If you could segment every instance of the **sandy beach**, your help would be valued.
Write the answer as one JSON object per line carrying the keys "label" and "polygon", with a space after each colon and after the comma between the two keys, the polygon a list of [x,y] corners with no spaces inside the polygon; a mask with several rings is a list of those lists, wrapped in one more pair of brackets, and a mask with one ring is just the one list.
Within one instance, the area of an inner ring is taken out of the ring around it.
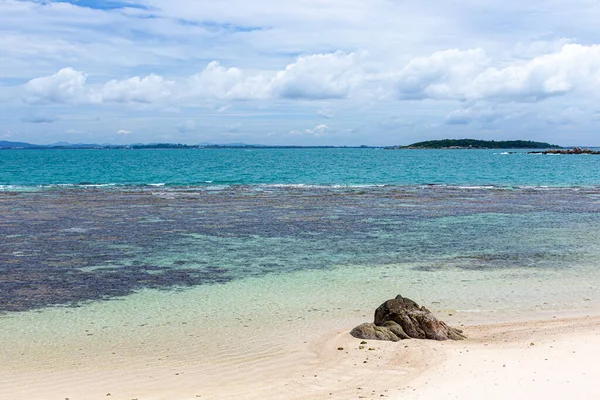
{"label": "sandy beach", "polygon": [[369,341],[364,345],[347,333],[351,325],[336,329],[327,324],[299,336],[289,335],[281,342],[269,347],[268,336],[253,340],[253,345],[245,350],[242,346],[223,347],[215,340],[215,348],[221,348],[220,354],[203,354],[194,339],[177,336],[169,343],[129,340],[95,346],[97,342],[61,343],[58,337],[55,346],[29,358],[24,356],[28,349],[4,348],[0,370],[0,398],[38,400],[64,399],[77,400],[111,399],[166,400],[215,399],[450,399],[561,398],[600,399],[600,389],[597,382],[600,371],[597,356],[600,349],[600,315],[571,318],[559,318],[463,326],[470,339],[458,342],[442,342],[411,340],[397,342]]}

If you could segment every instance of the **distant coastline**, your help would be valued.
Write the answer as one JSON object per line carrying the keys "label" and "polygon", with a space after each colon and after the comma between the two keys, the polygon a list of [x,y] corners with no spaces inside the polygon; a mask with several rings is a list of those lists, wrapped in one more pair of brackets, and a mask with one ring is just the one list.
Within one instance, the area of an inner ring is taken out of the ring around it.
{"label": "distant coastline", "polygon": [[[118,145],[120,144],[95,144],[77,143],[77,144],[62,142],[47,145],[35,144],[24,142],[0,141],[0,150],[44,150],[67,149],[97,149],[101,150],[122,149],[134,150],[141,149],[381,149],[388,150],[421,149],[519,149],[546,151],[551,154],[579,154],[575,150],[579,147],[562,147],[551,143],[520,140],[508,141],[491,141],[471,139],[444,139],[419,142],[408,145],[382,146],[376,146],[362,145],[358,146],[332,145],[269,145],[238,143],[217,144],[211,143],[190,144],[172,143],[141,143]],[[584,147],[583,154],[593,153]],[[551,152],[560,150],[556,153]]]}
{"label": "distant coastline", "polygon": [[527,141],[523,140],[505,141],[492,141],[469,139],[444,139],[442,140],[433,140],[414,143],[407,146],[400,146],[386,147],[387,150],[406,149],[562,149],[561,146],[551,144],[543,142]]}
{"label": "distant coastline", "polygon": [[23,142],[0,141],[0,150],[23,149],[83,149],[237,149],[241,148],[252,149],[312,149],[316,148],[331,149],[339,148],[380,149],[384,146],[369,146],[365,145],[355,146],[332,146],[288,145],[261,145],[240,143],[222,144],[203,143],[201,144],[191,145],[175,143],[126,144],[128,145],[103,144],[82,144],[60,143],[45,145],[34,144]]}

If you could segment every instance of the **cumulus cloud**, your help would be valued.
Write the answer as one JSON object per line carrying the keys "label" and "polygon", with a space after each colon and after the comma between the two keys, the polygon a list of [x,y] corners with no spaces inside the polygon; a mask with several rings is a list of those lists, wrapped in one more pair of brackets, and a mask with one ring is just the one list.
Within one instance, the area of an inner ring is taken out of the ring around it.
{"label": "cumulus cloud", "polygon": [[54,75],[32,79],[25,86],[26,95],[24,98],[27,102],[34,103],[88,103],[97,102],[97,100],[86,86],[87,75],[82,72],[74,70],[73,68],[68,67],[60,70]]}
{"label": "cumulus cloud", "polygon": [[142,78],[138,76],[123,80],[111,80],[102,85],[87,85],[87,74],[67,66],[53,75],[33,79],[26,83],[24,88],[25,92],[23,98],[26,102],[38,104],[64,103],[71,104],[131,103],[154,103],[164,100],[175,100],[175,82],[166,80],[162,77],[154,74]]}
{"label": "cumulus cloud", "polygon": [[347,54],[339,51],[331,54],[318,54],[301,57],[294,63],[290,64],[283,70],[278,72],[272,82],[274,92],[280,97],[288,99],[332,99],[348,97],[352,88],[361,83],[363,74],[358,64],[358,56],[353,53]]}
{"label": "cumulus cloud", "polygon": [[195,75],[190,79],[191,95],[229,100],[245,100],[275,98],[292,99],[339,99],[348,97],[352,88],[362,82],[361,73],[355,53],[347,54],[339,52],[324,54],[317,54],[299,57],[296,61],[287,65],[283,70],[275,71],[264,71],[250,75],[237,67],[226,68],[216,61],[211,62],[203,71]]}
{"label": "cumulus cloud", "polygon": [[591,87],[597,87],[600,83],[600,45],[587,46],[576,44],[568,44],[563,46],[559,52],[543,55],[524,62],[518,62],[503,68],[489,68],[474,78],[469,95],[475,98],[493,98],[515,100],[533,101],[552,96],[561,95],[576,89],[584,91]]}
{"label": "cumulus cloud", "polygon": [[557,52],[539,56],[529,60],[518,60],[500,67],[491,66],[491,60],[482,49],[464,51],[452,50],[435,53],[428,57],[412,60],[400,73],[397,80],[398,95],[400,99],[439,99],[517,101],[525,102],[541,100],[548,97],[562,95],[575,90],[585,91],[600,86],[600,45],[587,46],[576,44],[566,44]]}
{"label": "cumulus cloud", "polygon": [[403,100],[421,100],[427,98],[457,98],[464,97],[463,91],[472,79],[486,67],[490,62],[485,53],[482,49],[478,49],[462,51],[456,49],[434,52],[431,56],[417,58],[409,62],[400,72],[397,79],[397,87],[399,98]]}
{"label": "cumulus cloud", "polygon": [[288,99],[332,99],[348,97],[350,90],[362,81],[355,54],[337,52],[329,54],[319,54],[301,57],[281,71],[264,71],[252,74],[235,67],[228,68],[223,66],[217,61],[210,62],[202,71],[179,83],[154,74],[144,77],[137,76],[123,80],[111,80],[102,85],[86,85],[87,75],[72,68],[64,68],[54,75],[33,79],[25,85],[28,100],[32,102],[84,104],[89,103],[145,103],[149,104],[167,101],[203,99],[238,100],[251,100],[281,98]]}
{"label": "cumulus cloud", "polygon": [[191,77],[190,82],[190,96],[211,97],[219,99],[234,100],[240,100],[263,99],[269,97],[270,93],[269,80],[261,74],[250,76],[246,76],[239,68],[226,68],[222,66],[217,61],[213,61],[201,72]]}
{"label": "cumulus cloud", "polygon": [[172,89],[175,83],[172,81],[166,81],[163,77],[152,74],[142,78],[137,76],[122,81],[112,80],[106,83],[102,89],[102,93],[101,97],[103,102],[129,103],[152,103],[166,99],[171,98],[174,94]]}
{"label": "cumulus cloud", "polygon": [[[172,80],[153,74],[143,77],[137,76],[123,80],[111,80],[103,84],[88,85],[86,73],[69,68],[65,68],[50,76],[32,79],[25,86],[25,100],[32,103],[65,103],[80,104],[125,103],[161,104],[210,99],[234,101],[247,100],[317,100],[328,99],[337,100],[351,98],[354,92],[376,93],[392,79],[398,100],[439,100],[509,102],[529,102],[542,100],[548,97],[564,95],[573,91],[590,92],[600,88],[600,45],[565,44],[558,51],[529,59],[495,63],[481,48],[466,50],[453,49],[436,52],[426,57],[418,57],[398,67],[378,65],[378,71],[363,54],[337,52],[299,57],[280,71],[263,71],[250,73],[235,67],[225,67],[216,61],[211,62],[200,72],[188,78]],[[448,121],[461,122],[460,111]],[[327,117],[331,114],[324,109],[320,114]]]}
{"label": "cumulus cloud", "polygon": [[122,135],[128,135],[132,133],[132,131],[123,129],[121,129],[117,131],[117,134]]}

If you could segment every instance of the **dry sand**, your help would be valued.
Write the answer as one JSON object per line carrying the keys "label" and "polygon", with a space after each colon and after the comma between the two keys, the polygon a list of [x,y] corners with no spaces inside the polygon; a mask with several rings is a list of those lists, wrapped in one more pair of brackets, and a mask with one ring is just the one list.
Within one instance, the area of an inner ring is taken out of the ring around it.
{"label": "dry sand", "polygon": [[133,345],[124,342],[98,348],[81,343],[46,351],[37,358],[19,361],[19,353],[25,350],[4,347],[0,369],[0,399],[53,400],[136,399],[140,400],[237,399],[480,399],[600,399],[600,316],[470,326],[464,328],[470,339],[462,342],[403,341],[398,343],[371,341],[363,345],[347,333],[350,328],[332,331],[332,326],[324,326],[325,332],[315,332],[304,340],[297,337],[283,346],[260,343],[264,351],[245,347],[226,348],[215,358],[195,347],[195,339],[174,338],[172,343]]}

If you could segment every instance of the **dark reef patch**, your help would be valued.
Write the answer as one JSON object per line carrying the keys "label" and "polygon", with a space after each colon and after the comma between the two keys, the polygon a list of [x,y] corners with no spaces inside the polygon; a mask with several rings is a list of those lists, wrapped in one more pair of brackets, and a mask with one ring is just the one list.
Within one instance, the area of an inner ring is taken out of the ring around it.
{"label": "dark reef patch", "polygon": [[213,269],[159,269],[149,266],[140,266],[97,269],[93,271],[81,271],[77,269],[60,267],[51,267],[30,264],[27,268],[23,267],[0,267],[0,303],[2,311],[23,311],[55,305],[63,305],[76,306],[85,301],[102,300],[129,295],[142,288],[161,289],[183,288],[201,284],[222,283],[229,281],[226,272]]}
{"label": "dark reef patch", "polygon": [[584,257],[590,232],[572,248],[558,248],[554,242],[532,250],[524,236],[515,240],[514,234],[528,234],[533,229],[560,230],[568,223],[593,226],[599,222],[598,207],[599,189],[562,190],[462,189],[450,187],[299,188],[237,186],[218,191],[195,188],[46,189],[35,192],[0,191],[0,311],[22,311],[54,305],[74,306],[86,301],[108,299],[127,295],[144,288],[175,289],[197,285],[222,283],[238,278],[305,269],[318,269],[342,264],[367,265],[417,262],[432,266],[464,263],[463,269],[492,269],[523,265],[523,259],[533,267],[569,264],[570,258]]}

